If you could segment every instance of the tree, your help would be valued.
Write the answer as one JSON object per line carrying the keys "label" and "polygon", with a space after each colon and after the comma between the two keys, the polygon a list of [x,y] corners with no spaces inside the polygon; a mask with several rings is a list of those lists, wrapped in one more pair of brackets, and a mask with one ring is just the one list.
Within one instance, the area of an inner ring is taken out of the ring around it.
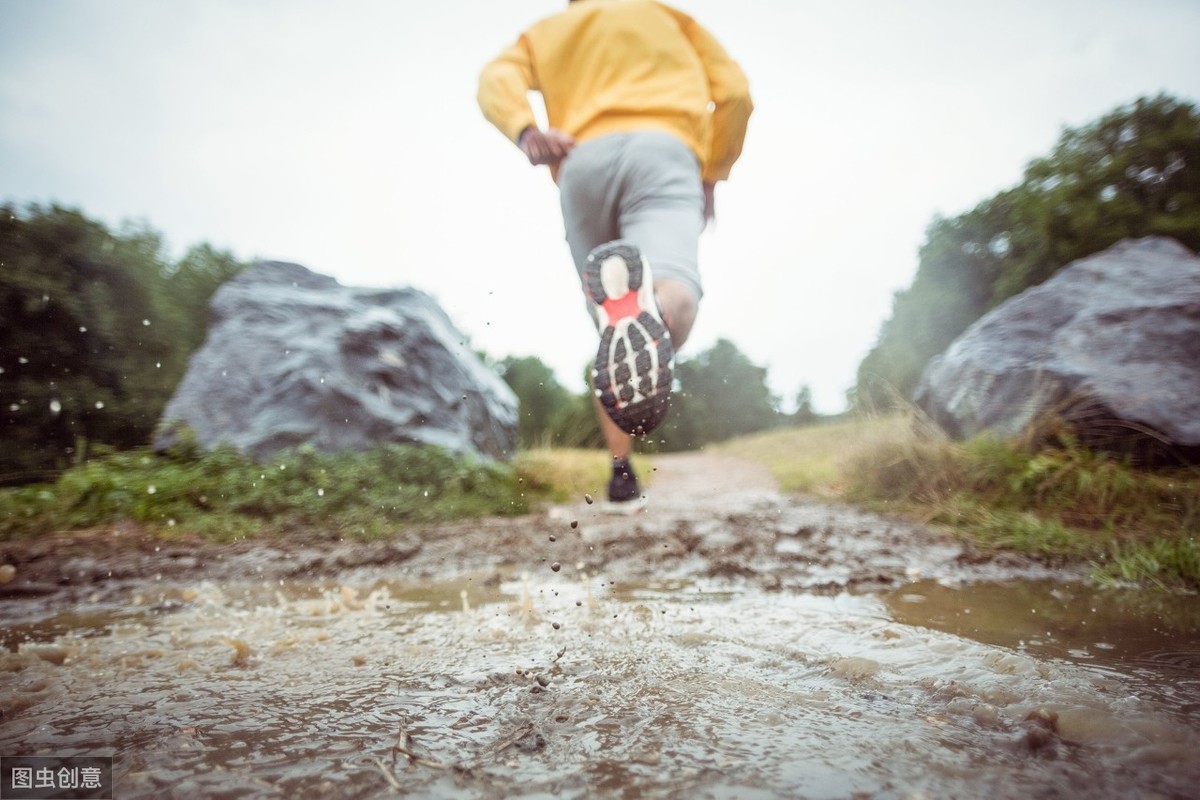
{"label": "tree", "polygon": [[[518,441],[522,447],[552,446],[563,447],[598,448],[604,446],[604,439],[596,416],[597,412],[590,388],[578,394],[573,394],[558,382],[550,368],[535,356],[515,357],[511,356],[500,361],[496,368],[517,396],[519,404]],[[581,384],[587,386],[586,375]]]}
{"label": "tree", "polygon": [[[755,365],[731,342],[721,338],[710,349],[676,364],[676,389],[671,396],[671,410],[663,427],[638,441],[640,449],[652,452],[683,450],[780,425],[789,418],[778,412],[778,403],[766,384],[767,368]],[[597,419],[597,408],[590,389],[575,395],[558,383],[549,367],[533,356],[503,358],[497,368],[519,399],[518,442],[523,446],[604,447],[604,440]],[[812,414],[810,404],[804,406]]]}
{"label": "tree", "polygon": [[1194,106],[1162,95],[1119,108],[1089,126],[1064,132],[1052,154],[1032,162],[1026,169],[1024,182],[1014,194],[1009,226],[992,234],[1008,242],[1003,272],[992,298],[994,304],[1044,281],[1069,262],[1102,250],[1123,239],[1153,235],[1173,236],[1194,251],[1200,250],[1200,111]]}
{"label": "tree", "polygon": [[911,396],[927,363],[991,307],[1047,279],[1071,262],[1104,249],[1124,238],[1159,234],[1174,237],[1193,250],[1200,250],[1200,114],[1194,106],[1162,95],[1119,108],[1090,125],[1065,131],[1051,155],[1029,163],[1020,184],[980,203],[976,208],[953,219],[935,219],[928,229],[913,284],[895,296],[891,317],[882,325],[877,342],[859,366],[854,398],[860,406],[880,408]]}
{"label": "tree", "polygon": [[796,395],[796,409],[790,416],[790,423],[797,426],[811,425],[820,419],[820,415],[812,408],[812,389],[807,385],[802,385]]}
{"label": "tree", "polygon": [[[143,224],[128,224],[117,234],[71,209],[32,206],[22,215],[9,205],[0,208],[0,433],[0,477],[18,481],[38,477],[86,457],[93,442],[127,449],[147,442],[197,340],[193,304],[200,301],[205,310],[212,287],[193,285],[189,294],[171,292],[169,276],[194,273],[199,256],[176,269],[166,261],[160,236]],[[232,270],[232,258],[212,255],[210,259]]]}
{"label": "tree", "polygon": [[772,396],[766,383],[767,369],[753,364],[730,340],[720,339],[711,348],[690,359],[677,361],[676,376],[679,386],[671,399],[671,410],[664,425],[646,439],[645,448],[652,450],[685,450],[699,448],[705,444],[773,427],[781,423],[777,399]]}
{"label": "tree", "polygon": [[4,207],[0,232],[0,258],[4,270],[0,285],[4,313],[0,326],[0,418],[10,445],[4,457],[4,471],[61,467],[80,455],[80,446],[96,439],[127,446],[144,438],[157,420],[147,414],[164,394],[147,375],[170,351],[155,327],[159,242],[156,236],[140,230],[118,238],[74,210],[32,208],[28,219],[20,219],[11,207]]}
{"label": "tree", "polygon": [[246,264],[237,260],[231,253],[214,248],[208,244],[198,244],[189,249],[180,261],[169,268],[166,279],[166,292],[170,307],[177,318],[175,326],[181,351],[191,353],[202,345],[208,330],[209,301],[218,288],[235,277],[246,268]]}

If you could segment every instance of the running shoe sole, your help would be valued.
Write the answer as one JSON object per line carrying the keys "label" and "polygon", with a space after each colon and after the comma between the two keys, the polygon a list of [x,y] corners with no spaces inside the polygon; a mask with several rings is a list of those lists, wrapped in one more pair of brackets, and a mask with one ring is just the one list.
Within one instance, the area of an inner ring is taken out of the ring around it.
{"label": "running shoe sole", "polygon": [[627,242],[615,241],[600,246],[589,254],[583,277],[585,291],[596,306],[601,339],[594,364],[593,383],[595,393],[606,413],[624,431],[633,435],[645,435],[659,426],[666,416],[673,377],[673,348],[669,334],[657,310],[649,266],[636,247]]}

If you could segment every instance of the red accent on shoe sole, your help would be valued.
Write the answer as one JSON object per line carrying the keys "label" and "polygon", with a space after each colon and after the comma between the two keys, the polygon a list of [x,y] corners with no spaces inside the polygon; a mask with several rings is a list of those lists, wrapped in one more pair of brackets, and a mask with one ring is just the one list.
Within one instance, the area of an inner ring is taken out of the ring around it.
{"label": "red accent on shoe sole", "polygon": [[634,291],[630,291],[619,298],[606,298],[602,304],[607,316],[608,324],[614,326],[619,320],[638,316],[642,310],[638,301],[638,294]]}

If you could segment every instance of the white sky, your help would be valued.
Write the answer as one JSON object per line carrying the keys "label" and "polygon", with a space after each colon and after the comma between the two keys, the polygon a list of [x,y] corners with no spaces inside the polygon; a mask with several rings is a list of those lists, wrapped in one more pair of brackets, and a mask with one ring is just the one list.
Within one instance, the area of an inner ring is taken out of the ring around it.
{"label": "white sky", "polygon": [[[484,121],[474,101],[478,69],[529,24],[566,6],[565,0],[339,0],[0,0],[0,200],[67,204],[112,226],[138,218],[164,234],[174,257],[200,241],[231,250],[239,257],[290,259],[353,286],[415,286],[434,295],[474,344],[494,356],[537,354],[575,391],[595,345],[565,244],[555,186]],[[700,246],[706,296],[686,356],[725,336],[770,373],[772,389],[789,403],[802,383],[812,386],[818,411],[836,412],[890,309],[892,294],[911,282],[925,229],[935,213],[955,215],[1018,180],[1029,159],[1048,153],[1063,127],[1084,124],[1124,103],[1163,91],[1194,102],[1200,95],[1200,5],[1196,0],[939,0],[781,1],[677,0],[722,41],[748,73],[756,106],[743,157],[717,195],[717,224]]]}

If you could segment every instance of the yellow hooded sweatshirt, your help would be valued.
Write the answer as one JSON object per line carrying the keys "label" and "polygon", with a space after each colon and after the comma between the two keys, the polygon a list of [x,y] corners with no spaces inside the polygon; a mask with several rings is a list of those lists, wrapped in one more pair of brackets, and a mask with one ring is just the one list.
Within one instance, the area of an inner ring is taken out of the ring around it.
{"label": "yellow hooded sweatshirt", "polygon": [[548,124],[574,137],[579,142],[614,132],[661,130],[677,135],[699,158],[703,181],[725,180],[740,154],[752,105],[746,76],[715,38],[689,16],[654,0],[575,0],[563,11],[533,24],[510,48],[484,67],[479,81],[478,102],[486,118],[515,143],[527,126],[537,124],[526,95],[529,90],[541,91],[546,107]]}

